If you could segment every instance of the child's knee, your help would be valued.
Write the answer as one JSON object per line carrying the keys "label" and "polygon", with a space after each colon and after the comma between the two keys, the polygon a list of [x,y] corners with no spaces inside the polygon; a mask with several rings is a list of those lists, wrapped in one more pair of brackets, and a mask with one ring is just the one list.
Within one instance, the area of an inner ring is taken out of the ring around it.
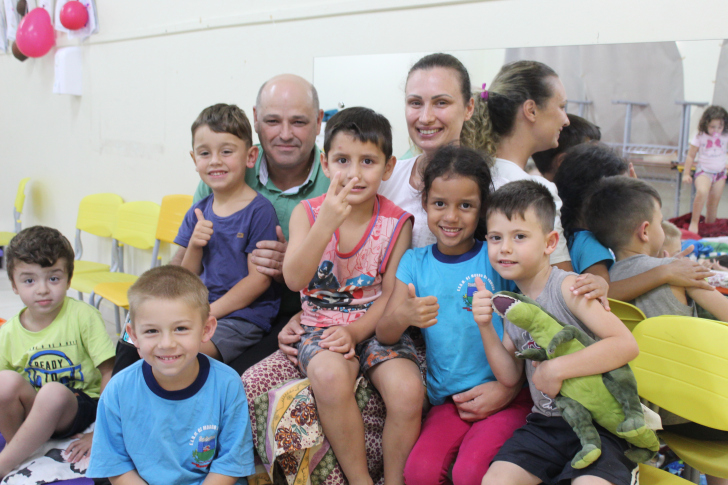
{"label": "child's knee", "polygon": [[354,389],[355,375],[353,379],[351,369],[347,368],[347,363],[332,359],[314,359],[310,363],[306,371],[315,395],[317,401],[324,399],[338,399],[345,395],[349,394],[353,395]]}
{"label": "child's knee", "polygon": [[55,409],[63,410],[70,404],[75,402],[75,397],[72,391],[61,383],[54,382],[44,384],[38,392],[37,397],[35,401],[34,408],[39,405],[48,410]]}
{"label": "child's knee", "polygon": [[7,402],[19,398],[23,391],[31,385],[22,377],[22,375],[14,371],[8,370],[0,371],[0,402]]}
{"label": "child's knee", "polygon": [[442,479],[446,476],[447,470],[442,468],[443,464],[439,463],[435,460],[421,459],[425,457],[413,456],[413,453],[411,453],[406,463],[404,471],[404,480],[407,485],[437,485],[444,483]]}
{"label": "child's knee", "polygon": [[425,394],[425,389],[420,379],[403,379],[399,381],[396,392],[390,392],[384,399],[388,415],[393,414],[400,416],[407,416],[420,418],[422,414],[423,405]]}

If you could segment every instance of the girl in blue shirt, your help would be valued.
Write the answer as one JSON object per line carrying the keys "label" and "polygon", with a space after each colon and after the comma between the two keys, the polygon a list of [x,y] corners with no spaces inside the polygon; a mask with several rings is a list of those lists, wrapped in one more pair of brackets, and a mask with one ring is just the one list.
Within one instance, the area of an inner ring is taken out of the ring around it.
{"label": "girl in blue shirt", "polygon": [[[408,250],[401,260],[397,272],[397,282],[384,317],[377,326],[377,338],[384,344],[397,342],[408,326],[422,328],[427,350],[427,396],[433,405],[422,427],[422,432],[409,457],[405,469],[405,483],[440,484],[453,462],[452,478],[455,485],[480,482],[496,452],[513,431],[524,424],[532,403],[526,387],[507,408],[476,422],[462,418],[451,396],[495,379],[486,358],[479,331],[472,316],[471,305],[477,276],[484,281],[488,290],[495,292],[503,290],[516,291],[516,284],[500,277],[489,264],[486,244],[475,237],[486,234],[483,219],[492,185],[489,163],[475,150],[454,146],[439,149],[424,171],[422,201],[427,214],[428,227],[438,242],[430,246]],[[503,329],[501,319],[495,325],[501,337]],[[395,308],[398,315],[409,315],[405,319],[395,317]]]}

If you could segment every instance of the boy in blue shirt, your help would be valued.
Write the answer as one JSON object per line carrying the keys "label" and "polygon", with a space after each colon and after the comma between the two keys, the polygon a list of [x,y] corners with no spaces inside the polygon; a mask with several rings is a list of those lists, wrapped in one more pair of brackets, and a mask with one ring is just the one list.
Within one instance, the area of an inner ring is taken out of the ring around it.
{"label": "boy in blue shirt", "polygon": [[207,289],[194,274],[179,266],[162,266],[145,272],[129,290],[131,322],[126,329],[132,338],[143,360],[131,365],[112,379],[99,402],[91,462],[87,472],[88,477],[109,477],[112,484],[223,484],[248,483],[243,477],[254,474],[252,436],[245,394],[240,378],[233,369],[199,353],[202,345],[210,340],[216,329],[216,318],[211,315]]}
{"label": "boy in blue shirt", "polygon": [[204,109],[192,126],[193,149],[190,153],[201,178],[212,190],[212,194],[194,205],[187,213],[174,242],[187,248],[181,266],[199,275],[209,292],[211,315],[218,319],[218,326],[212,340],[203,344],[201,351],[214,358],[229,363],[262,339],[278,312],[280,301],[279,287],[272,285],[271,277],[260,273],[251,261],[251,255],[258,241],[276,240],[276,226],[278,222],[273,205],[244,182],[246,168],[253,168],[258,154],[258,148],[252,145],[252,129],[244,112],[235,105],[218,104]]}

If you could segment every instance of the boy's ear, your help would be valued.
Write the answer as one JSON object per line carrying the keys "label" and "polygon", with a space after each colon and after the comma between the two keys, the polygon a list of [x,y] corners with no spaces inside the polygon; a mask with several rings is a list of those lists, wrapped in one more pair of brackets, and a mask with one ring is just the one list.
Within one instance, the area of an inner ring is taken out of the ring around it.
{"label": "boy's ear", "polygon": [[637,229],[637,236],[640,241],[644,243],[648,242],[649,236],[648,238],[647,230],[650,224],[650,222],[648,221],[644,221]]}
{"label": "boy's ear", "polygon": [[193,150],[192,150],[189,152],[195,166],[195,170],[197,171],[196,160],[195,155]]}
{"label": "boy's ear", "polygon": [[528,99],[530,100],[526,100],[522,106],[522,111],[527,120],[532,121],[530,122],[535,122],[536,118],[536,114],[537,106],[534,100]]}
{"label": "boy's ear", "polygon": [[395,156],[391,156],[387,161],[385,165],[385,170],[382,177],[382,181],[385,181],[389,179],[392,173],[397,161]]}
{"label": "boy's ear", "polygon": [[328,157],[323,152],[321,155],[321,166],[324,173],[327,178],[331,179],[330,170],[329,172]]}
{"label": "boy's ear", "polygon": [[559,236],[558,231],[553,230],[546,235],[546,242],[545,255],[551,255],[556,249],[558,244]]}
{"label": "boy's ear", "polygon": [[203,331],[202,338],[201,342],[203,343],[207,342],[211,339],[215,332],[217,325],[217,319],[210,314],[203,324]]}
{"label": "boy's ear", "polygon": [[254,169],[259,153],[259,147],[254,145],[249,148],[247,157],[246,166],[249,169]]}
{"label": "boy's ear", "polygon": [[136,334],[134,327],[131,322],[130,322],[126,324],[126,331],[129,335],[130,336],[133,343],[136,348],[139,348],[139,341]]}

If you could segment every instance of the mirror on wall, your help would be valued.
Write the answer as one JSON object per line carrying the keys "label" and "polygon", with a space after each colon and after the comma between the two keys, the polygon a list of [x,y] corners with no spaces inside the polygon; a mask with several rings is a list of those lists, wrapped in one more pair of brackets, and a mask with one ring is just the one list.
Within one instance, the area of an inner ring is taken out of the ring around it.
{"label": "mirror on wall", "polygon": [[[483,83],[490,83],[504,63],[522,59],[538,60],[552,67],[559,75],[567,91],[569,113],[579,114],[600,127],[603,141],[627,150],[628,158],[633,161],[642,177],[672,184],[664,189],[673,203],[666,201],[665,214],[671,215],[674,210],[675,171],[670,166],[679,158],[678,146],[684,147],[697,130],[697,123],[706,103],[728,105],[728,76],[719,74],[728,70],[728,44],[720,40],[697,41],[471,50],[448,52],[459,58],[469,71],[474,91],[480,91]],[[427,52],[326,57],[314,58],[314,79],[324,111],[342,106],[367,106],[385,115],[392,122],[395,154],[402,157],[410,148],[404,115],[404,88],[409,68]]]}

